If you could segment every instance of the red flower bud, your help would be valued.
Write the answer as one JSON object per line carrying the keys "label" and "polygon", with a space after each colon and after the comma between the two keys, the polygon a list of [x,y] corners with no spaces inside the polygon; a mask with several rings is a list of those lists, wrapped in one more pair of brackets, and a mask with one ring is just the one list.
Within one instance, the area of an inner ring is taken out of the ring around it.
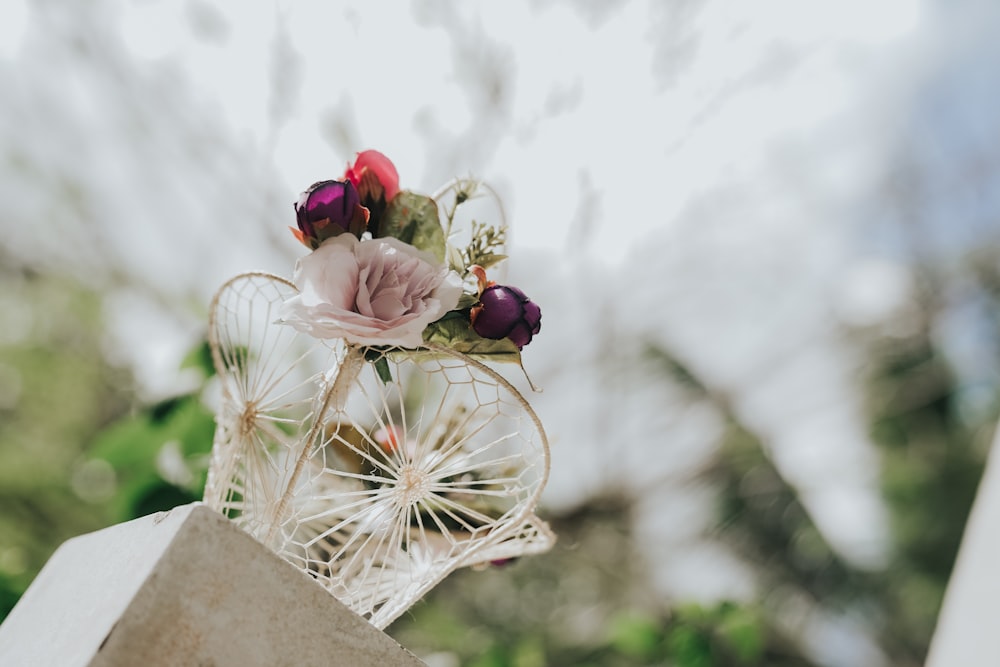
{"label": "red flower bud", "polygon": [[[370,196],[381,197],[387,202],[391,201],[399,191],[399,179],[397,171],[392,162],[381,152],[374,150],[366,150],[357,154],[354,164],[348,166],[345,176],[358,190],[363,201]],[[365,183],[365,174],[370,174],[371,178]]]}
{"label": "red flower bud", "polygon": [[348,165],[344,178],[357,188],[362,204],[371,211],[370,228],[374,236],[379,236],[379,225],[386,206],[399,192],[399,178],[395,166],[384,154],[375,150],[366,150],[357,154],[353,165]]}

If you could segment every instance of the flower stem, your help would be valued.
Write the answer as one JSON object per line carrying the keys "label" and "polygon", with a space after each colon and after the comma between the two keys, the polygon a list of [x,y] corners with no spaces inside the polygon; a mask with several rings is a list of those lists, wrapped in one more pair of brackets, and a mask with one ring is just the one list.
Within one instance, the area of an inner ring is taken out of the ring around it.
{"label": "flower stem", "polygon": [[[450,208],[446,207],[445,215],[447,223],[445,227],[445,238],[450,239],[453,228],[454,220],[457,210],[462,203],[474,195],[476,187],[479,185],[470,179],[466,180],[458,178],[454,178],[447,184],[434,193],[431,198],[436,201],[449,192],[454,192],[455,197]],[[471,190],[467,192],[465,188],[471,184]]]}
{"label": "flower stem", "polygon": [[329,410],[340,411],[344,408],[351,387],[359,375],[364,363],[364,351],[362,347],[348,344],[343,358],[340,363],[336,376],[324,394],[321,406],[315,416],[308,433],[302,441],[302,448],[287,484],[276,506],[264,543],[270,546],[278,528],[284,520],[287,509],[295,492],[297,481],[313,451],[319,432],[325,427],[324,418]]}
{"label": "flower stem", "polygon": [[445,238],[450,239],[453,227],[454,220],[459,204],[456,197],[456,199],[450,208],[446,211],[447,224],[445,232]]}

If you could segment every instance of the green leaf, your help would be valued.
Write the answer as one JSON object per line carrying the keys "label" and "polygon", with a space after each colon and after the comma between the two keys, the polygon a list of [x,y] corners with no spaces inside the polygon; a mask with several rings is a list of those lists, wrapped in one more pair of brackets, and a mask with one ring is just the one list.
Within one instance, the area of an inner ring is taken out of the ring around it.
{"label": "green leaf", "polygon": [[478,265],[486,269],[506,259],[507,255],[500,252],[506,245],[506,228],[498,227],[477,222],[472,220],[472,238],[468,246],[463,252],[463,257],[466,267],[473,265]]}
{"label": "green leaf", "polygon": [[[125,419],[111,426],[96,437],[89,451],[89,458],[106,460],[115,470],[119,489],[109,504],[109,510],[117,520],[126,520],[139,516],[151,507],[158,508],[171,499],[185,499],[189,502],[198,496],[205,482],[207,455],[211,448],[215,427],[214,416],[200,401],[197,394],[189,394],[170,399],[150,407],[137,415]],[[177,442],[193,480],[182,489],[161,478],[157,458],[167,442]]]}
{"label": "green leaf", "polygon": [[619,615],[613,619],[610,629],[610,643],[616,650],[624,655],[634,658],[648,661],[654,659],[658,651],[662,638],[662,631],[659,623],[654,619],[647,616],[633,613]]}
{"label": "green leaf", "polygon": [[386,356],[387,351],[391,349],[383,346],[374,346],[365,348],[364,353],[365,360],[371,363],[377,375],[384,384],[391,383],[393,380]]}
{"label": "green leaf", "polygon": [[189,351],[181,362],[181,369],[195,368],[201,371],[206,378],[211,377],[215,375],[215,368],[211,348],[207,340],[201,343]]}
{"label": "green leaf", "polygon": [[488,255],[482,255],[478,257],[478,265],[485,269],[487,269],[507,259],[509,257],[504,254],[490,254]]}
{"label": "green leaf", "polygon": [[380,356],[373,363],[374,368],[378,376],[383,383],[384,384],[388,384],[393,381],[386,357],[384,356]]}
{"label": "green leaf", "polygon": [[467,267],[463,252],[463,251],[447,242],[446,247],[446,253],[448,266],[453,270],[462,275],[466,274]]}
{"label": "green leaf", "polygon": [[487,339],[480,336],[473,330],[468,320],[461,316],[446,317],[429,325],[423,332],[424,340],[430,343],[439,343],[469,356],[495,362],[512,362],[520,364],[521,359],[520,351],[514,343],[508,338],[497,340]]}
{"label": "green leaf", "polygon": [[203,405],[196,395],[188,395],[181,404],[172,417],[169,423],[168,439],[178,440],[181,444],[181,449],[185,456],[194,456],[210,453],[216,426],[214,414]]}
{"label": "green leaf", "polygon": [[514,667],[544,667],[548,664],[546,659],[546,655],[543,640],[539,637],[529,637],[521,639],[513,648],[513,651],[510,657],[510,664]]}
{"label": "green leaf", "polygon": [[456,316],[463,317],[467,320],[467,318],[457,311],[469,310],[479,302],[479,298],[476,294],[463,293],[460,297],[458,302],[454,311],[444,316],[447,317],[452,314]]}
{"label": "green leaf", "polygon": [[510,663],[508,657],[507,652],[503,646],[495,644],[477,658],[471,665],[471,667],[510,667]]}
{"label": "green leaf", "polygon": [[692,626],[682,625],[673,629],[669,634],[666,641],[669,654],[674,660],[677,667],[711,667],[713,660],[711,645],[707,637]]}
{"label": "green leaf", "polygon": [[765,632],[760,621],[751,610],[734,606],[723,610],[723,618],[717,627],[717,631],[721,639],[742,661],[750,663],[761,659],[765,646]]}
{"label": "green leaf", "polygon": [[6,617],[16,604],[25,591],[31,578],[29,576],[26,581],[20,581],[25,577],[15,577],[0,572],[0,621]]}
{"label": "green leaf", "polygon": [[429,197],[406,191],[402,191],[396,195],[386,208],[379,230],[380,236],[394,237],[419,249],[432,253],[442,263],[445,257],[445,236],[439,220],[437,203]]}
{"label": "green leaf", "polygon": [[131,515],[135,517],[145,516],[160,511],[164,511],[185,504],[200,500],[200,494],[195,494],[190,491],[162,481],[159,481],[144,488],[138,489],[131,499],[132,504],[130,511]]}
{"label": "green leaf", "polygon": [[152,467],[151,461],[155,458],[156,451],[163,441],[160,428],[154,425],[146,414],[125,419],[114,424],[97,436],[89,452],[90,457],[104,459],[117,470],[136,467]]}

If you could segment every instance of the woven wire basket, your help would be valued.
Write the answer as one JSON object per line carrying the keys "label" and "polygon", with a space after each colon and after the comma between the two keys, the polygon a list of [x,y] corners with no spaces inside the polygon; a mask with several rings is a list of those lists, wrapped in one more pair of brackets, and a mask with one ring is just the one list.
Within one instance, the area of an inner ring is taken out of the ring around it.
{"label": "woven wire basket", "polygon": [[294,283],[266,273],[246,273],[229,280],[216,295],[210,315],[210,343],[223,390],[204,501],[287,560],[311,575],[337,598],[380,629],[388,625],[451,571],[548,550],[555,536],[533,512],[549,472],[549,447],[540,421],[522,395],[489,365],[437,344],[414,350],[361,347],[309,337],[277,322],[280,305],[297,291]]}

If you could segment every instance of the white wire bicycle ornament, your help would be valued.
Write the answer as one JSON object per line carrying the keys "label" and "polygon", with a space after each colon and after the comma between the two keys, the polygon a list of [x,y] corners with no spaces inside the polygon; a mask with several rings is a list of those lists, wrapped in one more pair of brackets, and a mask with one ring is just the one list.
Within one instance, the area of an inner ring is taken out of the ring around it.
{"label": "white wire bicycle ornament", "polygon": [[[446,247],[451,267],[479,279],[478,289],[459,298],[448,315],[422,331],[419,346],[365,344],[353,336],[317,337],[313,323],[288,326],[289,304],[308,298],[295,282],[262,272],[243,273],[224,284],[212,302],[208,337],[223,390],[204,501],[285,559],[311,575],[332,594],[379,629],[386,627],[449,573],[460,567],[482,566],[548,550],[556,538],[534,510],[549,473],[549,448],[542,424],[521,393],[483,360],[518,360],[520,347],[507,338],[484,338],[470,327],[469,312],[492,304],[484,295],[483,269],[469,261],[489,259],[491,244],[479,239],[480,255],[469,257],[485,227],[479,225],[465,253]],[[361,172],[359,189],[367,210],[381,214],[381,230],[392,229],[395,168],[387,176],[383,161],[359,170],[367,151],[348,172]],[[318,247],[330,240],[301,222],[306,196],[299,207],[301,239]],[[469,181],[451,185],[457,204],[446,212],[449,237],[456,207],[467,199]],[[488,334],[500,306],[482,316]],[[538,318],[530,311],[524,320],[538,332]],[[341,239],[341,247],[357,247],[356,238]],[[412,197],[404,211],[414,220]],[[350,229],[353,211],[349,210],[343,228]],[[358,244],[372,243],[366,234]]]}

